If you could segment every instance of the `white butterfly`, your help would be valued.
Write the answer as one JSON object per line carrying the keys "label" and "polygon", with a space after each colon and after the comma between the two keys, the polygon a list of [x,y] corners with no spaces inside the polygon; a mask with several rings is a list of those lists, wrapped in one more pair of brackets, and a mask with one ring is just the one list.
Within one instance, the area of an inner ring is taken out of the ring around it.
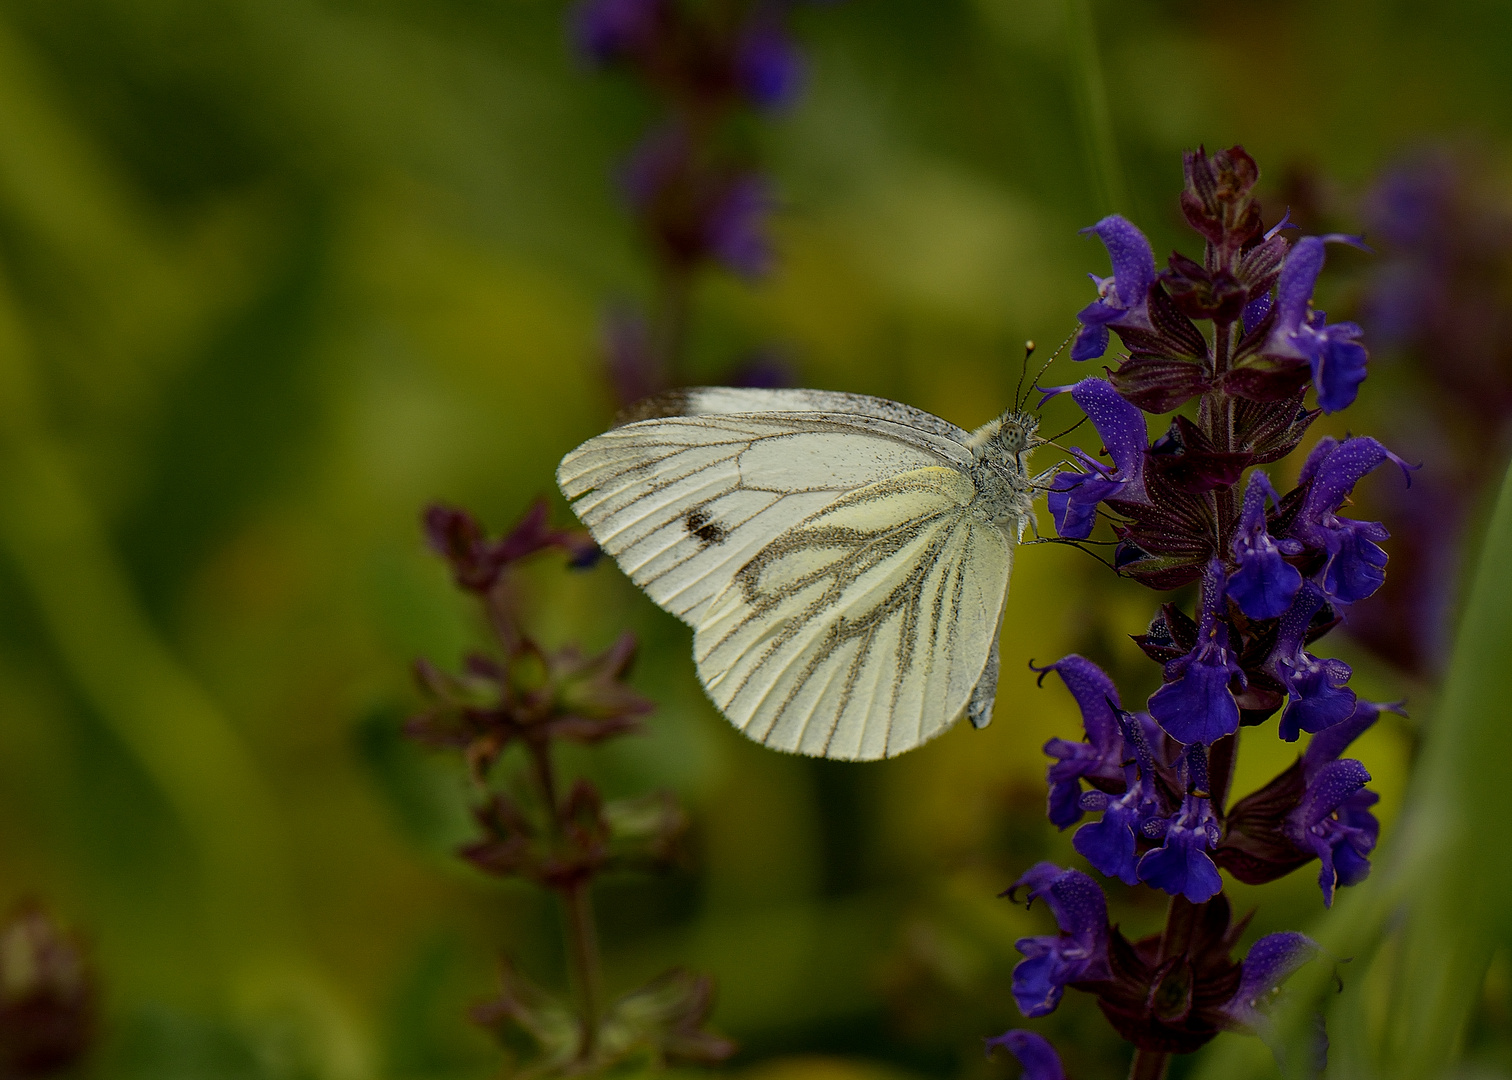
{"label": "white butterfly", "polygon": [[805,390],[703,388],[668,392],[641,402],[620,425],[565,455],[556,480],[597,542],[655,602],[693,627],[697,674],[717,707],[746,735],[773,748],[831,759],[870,760],[900,754],[940,734],[965,713],[977,728],[990,722],[999,669],[998,633],[1015,545],[1030,517],[1033,486],[1027,471],[1027,454],[1037,442],[1035,417],[1012,410],[972,433],[912,407],[870,396]]}

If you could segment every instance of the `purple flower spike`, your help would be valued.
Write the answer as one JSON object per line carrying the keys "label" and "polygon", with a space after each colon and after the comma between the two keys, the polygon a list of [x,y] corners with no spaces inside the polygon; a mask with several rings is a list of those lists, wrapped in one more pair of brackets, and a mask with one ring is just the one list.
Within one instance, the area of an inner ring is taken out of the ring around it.
{"label": "purple flower spike", "polygon": [[1064,1069],[1054,1048],[1042,1035],[1022,1029],[1014,1029],[994,1038],[986,1040],[987,1054],[991,1056],[992,1051],[1000,1047],[1007,1049],[1016,1058],[1023,1069],[1021,1080],[1066,1080]]}
{"label": "purple flower spike", "polygon": [[1040,673],[1041,685],[1045,675],[1053,671],[1059,675],[1080,707],[1087,741],[1077,742],[1054,738],[1045,743],[1044,752],[1057,761],[1047,769],[1049,818],[1058,828],[1065,829],[1082,818],[1080,778],[1089,777],[1115,785],[1124,779],[1124,742],[1115,710],[1119,707],[1118,692],[1110,678],[1092,662],[1073,654],[1041,669],[1030,664],[1031,669]]}
{"label": "purple flower spike", "polygon": [[1110,467],[1078,449],[1074,453],[1087,472],[1060,472],[1053,479],[1047,501],[1060,537],[1083,539],[1089,536],[1095,523],[1096,505],[1107,498],[1138,503],[1145,498],[1143,469],[1147,438],[1147,430],[1142,411],[1121,397],[1105,379],[1088,378],[1070,387],[1071,396],[1092,421],[1113,462]]}
{"label": "purple flower spike", "polygon": [[1203,578],[1202,605],[1196,645],[1189,653],[1167,664],[1164,675],[1165,683],[1149,700],[1149,712],[1171,737],[1184,744],[1209,744],[1239,729],[1239,709],[1229,684],[1243,672],[1229,649],[1227,626],[1218,616],[1223,601],[1224,587],[1222,567],[1216,558],[1210,561]]}
{"label": "purple flower spike", "polygon": [[1234,1029],[1252,1033],[1258,1032],[1266,1025],[1267,1012],[1283,982],[1321,951],[1318,945],[1305,935],[1294,931],[1269,934],[1255,943],[1241,965],[1240,985],[1224,1010]]}
{"label": "purple flower spike", "polygon": [[1227,584],[1227,592],[1249,618],[1266,619],[1279,617],[1290,605],[1302,583],[1302,573],[1285,561],[1282,554],[1298,554],[1303,546],[1296,540],[1274,541],[1267,532],[1265,506],[1267,497],[1273,503],[1279,503],[1279,498],[1266,475],[1258,470],[1252,473],[1246,493],[1239,528],[1233,543],[1233,550],[1239,565]]}
{"label": "purple flower spike", "polygon": [[1350,604],[1373,594],[1384,581],[1387,555],[1378,545],[1390,535],[1381,524],[1337,517],[1337,512],[1360,479],[1388,460],[1398,465],[1409,482],[1411,466],[1371,437],[1361,436],[1339,441],[1329,437],[1319,441],[1302,468],[1301,483],[1311,484],[1290,535],[1329,554],[1321,582],[1331,603]]}
{"label": "purple flower spike", "polygon": [[1072,361],[1082,361],[1102,356],[1108,347],[1110,330],[1125,327],[1149,328],[1148,293],[1156,278],[1153,250],[1143,234],[1121,215],[1110,215],[1082,232],[1095,233],[1104,243],[1112,262],[1113,276],[1102,279],[1094,277],[1100,298],[1077,314],[1083,326],[1072,347],[1071,356]]}
{"label": "purple flower spike", "polygon": [[1333,234],[1326,236],[1305,237],[1295,243],[1288,254],[1278,279],[1275,306],[1276,320],[1264,351],[1269,354],[1309,360],[1319,406],[1327,413],[1337,412],[1352,404],[1366,375],[1367,351],[1357,341],[1363,330],[1355,323],[1326,324],[1324,313],[1310,309],[1315,284],[1325,262],[1325,242],[1341,242],[1364,248],[1358,238]]}
{"label": "purple flower spike", "polygon": [[1277,732],[1284,741],[1295,741],[1300,731],[1318,732],[1350,719],[1356,710],[1356,694],[1346,686],[1353,670],[1341,660],[1316,658],[1304,650],[1307,630],[1325,602],[1324,594],[1315,583],[1308,581],[1302,586],[1292,606],[1281,618],[1276,645],[1266,667],[1287,689],[1288,701]]}
{"label": "purple flower spike", "polygon": [[1013,970],[1013,994],[1023,1015],[1030,1018],[1048,1014],[1056,1008],[1067,984],[1109,979],[1108,947],[1110,930],[1105,897],[1093,879],[1076,870],[1063,870],[1045,861],[1031,868],[1004,894],[1012,897],[1019,889],[1028,888],[1030,902],[1043,897],[1062,931],[1059,935],[1022,938],[1014,946],[1026,957]]}

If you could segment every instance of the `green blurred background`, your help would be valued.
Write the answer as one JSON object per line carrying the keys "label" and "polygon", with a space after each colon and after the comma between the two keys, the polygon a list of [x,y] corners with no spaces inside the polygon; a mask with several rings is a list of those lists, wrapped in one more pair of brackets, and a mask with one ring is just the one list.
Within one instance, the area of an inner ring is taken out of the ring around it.
{"label": "green blurred background", "polygon": [[[588,71],[568,50],[559,0],[4,0],[0,34],[0,905],[36,896],[88,942],[105,1009],[88,1076],[142,1078],[472,1078],[496,1072],[500,1054],[462,1013],[492,991],[495,955],[507,948],[537,980],[563,983],[555,913],[531,889],[489,881],[449,854],[469,832],[457,763],[401,741],[416,655],[452,666],[480,632],[417,528],[424,503],[445,498],[504,528],[536,494],[552,495],[555,461],[611,416],[597,333],[605,302],[648,295],[648,263],[615,193],[612,171],[651,119],[651,105],[625,78]],[[1009,602],[997,720],[883,765],[849,766],[780,757],[743,740],[706,703],[691,672],[688,634],[606,565],[579,575],[543,563],[530,577],[539,637],[602,647],[628,627],[644,642],[635,684],[660,705],[645,734],[574,761],[616,795],[667,786],[683,796],[695,824],[688,865],[662,878],[609,880],[598,893],[612,988],[623,991],[676,961],[715,974],[721,991],[715,1024],[744,1044],[731,1069],[770,1078],[1011,1075],[982,1059],[979,1039],[1018,1020],[1007,990],[1016,936],[1045,931],[1046,919],[993,898],[1032,861],[1071,853],[1043,819],[1043,740],[1079,730],[1068,694],[1036,687],[1025,663],[1079,650],[1109,666],[1130,698],[1159,678],[1125,636],[1145,627],[1155,599],[1073,550],[1045,545],[1021,550]],[[777,350],[805,385],[889,395],[972,428],[1009,403],[1025,337],[1052,344],[1067,335],[1105,256],[1076,230],[1104,214],[1060,0],[853,0],[801,10],[797,30],[812,63],[806,96],[759,133],[780,200],[777,271],[758,287],[710,276],[697,293],[690,368],[710,382],[758,350]],[[1395,156],[1428,140],[1475,144],[1498,191],[1508,150],[1512,8],[1484,3],[1279,2],[1092,4],[1127,206],[1161,250],[1193,246],[1175,211],[1183,148],[1244,143],[1278,192],[1289,175],[1331,187],[1343,205]],[[1073,997],[1042,1029],[1064,1046],[1074,1076],[1114,1075],[1120,1051],[1090,1001]],[[1400,803],[1416,728],[1391,718],[1359,746],[1381,792],[1387,838]],[[1312,925],[1322,911],[1312,872],[1262,890],[1235,888],[1237,906],[1262,903],[1251,934]],[[1336,433],[1415,415],[1410,377],[1383,362]],[[1431,702],[1433,690],[1342,640],[1363,696]],[[1252,736],[1240,761],[1241,794],[1289,763],[1291,748]],[[1482,1011],[1492,1029],[1507,1025],[1508,976],[1494,967]],[[1323,287],[1346,299],[1365,258],[1338,254]],[[1159,926],[1162,904],[1118,908],[1130,934]]]}

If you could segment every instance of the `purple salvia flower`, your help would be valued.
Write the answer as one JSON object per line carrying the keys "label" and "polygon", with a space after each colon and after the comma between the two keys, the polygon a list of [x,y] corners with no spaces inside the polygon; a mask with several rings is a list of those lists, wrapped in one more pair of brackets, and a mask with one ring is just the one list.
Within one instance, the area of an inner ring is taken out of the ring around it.
{"label": "purple salvia flower", "polygon": [[1045,675],[1052,671],[1059,675],[1077,703],[1082,715],[1086,740],[1080,743],[1054,737],[1044,745],[1044,753],[1057,760],[1047,770],[1049,820],[1063,830],[1082,818],[1080,779],[1085,777],[1115,785],[1124,779],[1125,746],[1117,711],[1120,707],[1117,690],[1111,679],[1096,665],[1080,656],[1073,654],[1042,668],[1030,664],[1031,669],[1039,673],[1041,686]]}
{"label": "purple salvia flower", "polygon": [[1238,531],[1232,548],[1239,567],[1229,579],[1226,590],[1248,617],[1258,619],[1278,618],[1290,605],[1302,583],[1301,572],[1286,562],[1283,555],[1299,554],[1303,546],[1296,540],[1275,541],[1267,532],[1265,508],[1267,497],[1273,503],[1279,503],[1279,498],[1266,475],[1257,469],[1251,476],[1246,492]]}
{"label": "purple salvia flower", "polygon": [[1375,723],[1382,710],[1399,711],[1401,706],[1360,701],[1350,717],[1314,736],[1302,758],[1302,771],[1306,786],[1302,799],[1283,824],[1283,832],[1300,850],[1313,852],[1320,860],[1319,883],[1326,906],[1330,906],[1337,887],[1357,884],[1369,875],[1369,858],[1379,837],[1379,824],[1371,810],[1380,797],[1363,787],[1372,778],[1360,761],[1338,757],[1361,734]]}
{"label": "purple salvia flower", "polygon": [[1355,712],[1356,694],[1346,685],[1353,672],[1347,663],[1333,658],[1319,659],[1306,652],[1304,646],[1308,628],[1325,603],[1324,593],[1313,581],[1304,583],[1291,607],[1282,615],[1276,643],[1266,669],[1286,687],[1288,701],[1280,722],[1278,734],[1285,741],[1295,741],[1300,731],[1318,732],[1349,719]]}
{"label": "purple salvia flower", "polygon": [[1099,872],[1132,886],[1139,882],[1137,837],[1150,838],[1152,832],[1165,828],[1155,784],[1157,769],[1154,745],[1161,731],[1146,714],[1135,715],[1120,710],[1118,716],[1125,745],[1133,750],[1133,760],[1125,766],[1126,792],[1116,797],[1096,790],[1081,796],[1081,809],[1104,812],[1102,818],[1079,829],[1073,839],[1073,847]]}
{"label": "purple salvia flower", "polygon": [[1026,872],[1005,894],[1011,897],[1020,889],[1029,889],[1029,902],[1042,897],[1058,922],[1060,935],[1022,938],[1014,945],[1025,957],[1013,970],[1013,994],[1022,1013],[1027,1017],[1044,1016],[1056,1008],[1068,983],[1101,981],[1110,977],[1108,954],[1109,933],[1106,900],[1098,885],[1087,875],[1075,870],[1065,870],[1043,861]]}
{"label": "purple salvia flower", "polygon": [[1208,744],[1237,730],[1239,723],[1239,709],[1229,684],[1243,672],[1229,648],[1228,625],[1219,617],[1224,597],[1224,577],[1221,564],[1215,557],[1209,563],[1204,573],[1197,643],[1189,654],[1167,663],[1164,674],[1165,683],[1149,700],[1149,712],[1171,737],[1184,744]]}
{"label": "purple salvia flower", "polygon": [[1082,361],[1102,356],[1109,345],[1109,330],[1129,326],[1149,328],[1148,293],[1156,278],[1153,250],[1142,232],[1120,215],[1110,215],[1082,232],[1096,234],[1105,244],[1112,264],[1113,274],[1107,278],[1092,277],[1098,288],[1099,298],[1077,314],[1083,326],[1072,347],[1071,360]]}
{"label": "purple salvia flower", "polygon": [[1088,378],[1069,387],[1059,387],[1046,391],[1046,398],[1067,391],[1092,421],[1113,462],[1111,468],[1079,449],[1072,451],[1087,472],[1060,471],[1054,478],[1046,500],[1060,536],[1073,539],[1085,539],[1094,527],[1097,504],[1107,498],[1135,502],[1145,499],[1143,469],[1148,436],[1143,412],[1119,396],[1110,383],[1101,378]]}
{"label": "purple salvia flower", "polygon": [[1039,1034],[1021,1029],[1014,1029],[994,1038],[985,1040],[988,1057],[999,1047],[1005,1048],[1016,1058],[1023,1070],[1020,1080],[1066,1080],[1066,1075],[1058,1055],[1049,1041]]}
{"label": "purple salvia flower", "polygon": [[1242,963],[1240,983],[1224,1011],[1234,1029],[1256,1034],[1266,1026],[1268,1012],[1283,982],[1320,952],[1319,946],[1308,937],[1298,932],[1281,932],[1268,935],[1256,941]]}
{"label": "purple salvia flower", "polygon": [[1319,406],[1327,413],[1337,412],[1351,405],[1366,374],[1368,353],[1356,339],[1363,333],[1359,325],[1347,322],[1328,326],[1323,312],[1311,309],[1312,294],[1325,260],[1325,242],[1342,242],[1364,248],[1357,238],[1335,234],[1305,237],[1295,243],[1288,254],[1277,283],[1274,324],[1264,350],[1267,354],[1308,360]]}
{"label": "purple salvia flower", "polygon": [[1390,535],[1381,524],[1337,517],[1337,512],[1360,479],[1388,460],[1398,464],[1409,483],[1411,466],[1371,437],[1361,436],[1338,441],[1328,436],[1320,441],[1304,464],[1299,482],[1311,485],[1289,534],[1306,544],[1328,553],[1320,584],[1331,603],[1347,604],[1361,600],[1375,592],[1384,581],[1387,555],[1378,545]]}

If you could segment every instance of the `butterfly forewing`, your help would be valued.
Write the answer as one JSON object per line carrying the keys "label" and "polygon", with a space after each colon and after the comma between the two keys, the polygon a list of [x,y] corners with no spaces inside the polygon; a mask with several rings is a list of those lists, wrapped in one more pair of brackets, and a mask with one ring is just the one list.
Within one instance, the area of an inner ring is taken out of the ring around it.
{"label": "butterfly forewing", "polygon": [[696,628],[708,603],[766,543],[848,492],[911,469],[940,464],[965,451],[945,437],[880,419],[808,414],[670,416],[631,423],[590,440],[563,458],[556,478],[598,544],[662,607]]}
{"label": "butterfly forewing", "polygon": [[960,715],[987,664],[1007,585],[1012,550],[1002,530],[982,522],[967,508],[976,494],[969,478],[955,468],[936,466],[893,475],[846,494],[763,546],[709,605],[696,628],[694,650],[699,673],[716,704],[747,735],[775,748],[834,758],[871,759],[898,754],[940,733]]}

